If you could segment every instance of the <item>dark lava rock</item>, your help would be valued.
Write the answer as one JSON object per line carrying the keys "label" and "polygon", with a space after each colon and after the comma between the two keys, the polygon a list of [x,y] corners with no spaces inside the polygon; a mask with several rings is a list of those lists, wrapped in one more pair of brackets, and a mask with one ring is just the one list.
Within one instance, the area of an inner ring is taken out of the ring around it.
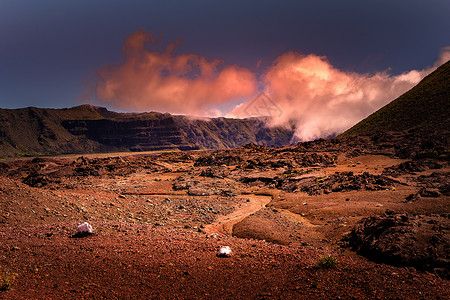
{"label": "dark lava rock", "polygon": [[36,172],[29,175],[23,179],[23,183],[24,183],[32,187],[41,187],[45,186],[50,183],[50,181],[48,177],[38,173]]}
{"label": "dark lava rock", "polygon": [[124,176],[138,171],[144,169],[148,172],[154,172],[163,173],[168,171],[167,168],[156,163],[152,157],[118,157],[96,158],[79,157],[73,161],[52,159],[36,158],[30,161],[15,162],[6,165],[5,174],[9,177],[20,180],[27,185],[34,187],[43,187],[45,186],[55,188],[55,184],[62,183],[64,179],[94,176]]}
{"label": "dark lava rock", "polygon": [[419,192],[414,194],[410,194],[404,199],[406,199],[405,203],[410,202],[414,202],[420,199],[421,197],[420,198],[420,194]]}
{"label": "dark lava rock", "polygon": [[427,189],[438,189],[440,193],[441,193],[446,196],[450,196],[450,182],[449,178],[450,172],[445,172],[447,173],[433,173],[429,175],[422,175],[418,177],[417,178],[418,185],[423,187]]}
{"label": "dark lava rock", "polygon": [[8,170],[9,168],[8,164],[1,162],[0,163],[0,175],[1,175],[5,174]]}
{"label": "dark lava rock", "polygon": [[209,155],[199,157],[195,163],[194,166],[215,166],[228,165],[226,166],[238,165],[242,160],[242,158],[237,154],[229,154],[225,151],[221,151],[223,152],[214,152]]}
{"label": "dark lava rock", "polygon": [[228,176],[229,175],[229,171],[225,168],[219,167],[208,167],[207,169],[203,170],[202,171],[200,175],[200,176],[214,178],[224,178]]}
{"label": "dark lava rock", "polygon": [[401,164],[386,168],[383,171],[383,175],[394,176],[400,176],[404,174],[413,174],[417,172],[421,172],[430,169],[441,169],[444,164],[438,161],[434,160],[420,160],[416,161],[409,161],[401,163]]}
{"label": "dark lava rock", "polygon": [[448,214],[427,216],[423,215],[399,214],[392,211],[387,211],[382,215],[365,218],[360,221],[346,238],[347,244],[359,253],[376,261],[391,264],[397,266],[404,266],[413,267],[422,271],[426,270],[439,272],[439,275],[448,278],[450,274],[448,271],[450,267],[450,215]]}
{"label": "dark lava rock", "polygon": [[355,190],[362,190],[373,191],[389,189],[393,187],[394,181],[383,175],[373,175],[367,172],[355,176],[353,172],[338,172],[328,177],[324,178],[306,177],[307,178],[286,177],[280,178],[278,181],[277,187],[283,190],[290,192],[300,191],[305,192],[309,195],[314,195],[327,194],[333,192],[345,192]]}
{"label": "dark lava rock", "polygon": [[440,193],[438,192],[439,191],[422,188],[417,192],[409,195],[405,198],[407,200],[404,202],[414,202],[418,200],[422,197],[427,197],[436,198],[440,196]]}
{"label": "dark lava rock", "polygon": [[335,157],[328,154],[316,153],[301,153],[293,151],[289,151],[286,149],[281,149],[269,156],[264,155],[253,157],[244,161],[239,167],[244,170],[269,170],[282,168],[289,169],[293,169],[303,167],[322,167],[334,165],[335,161]]}
{"label": "dark lava rock", "polygon": [[176,190],[184,190],[188,189],[194,185],[196,185],[192,182],[190,181],[186,181],[181,179],[180,180],[176,180],[173,184],[173,189]]}
{"label": "dark lava rock", "polygon": [[439,192],[435,191],[436,190],[422,189],[420,192],[420,196],[425,197],[431,197],[435,198],[440,196]]}

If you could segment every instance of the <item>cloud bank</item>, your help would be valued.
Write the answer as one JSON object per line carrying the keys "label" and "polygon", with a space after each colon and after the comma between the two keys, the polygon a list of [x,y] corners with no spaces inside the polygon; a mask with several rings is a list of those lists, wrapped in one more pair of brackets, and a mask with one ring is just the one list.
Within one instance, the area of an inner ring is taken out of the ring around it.
{"label": "cloud bank", "polygon": [[[422,70],[414,70],[395,76],[390,75],[385,72],[373,74],[362,74],[342,71],[332,66],[326,58],[315,55],[304,55],[294,52],[285,53],[276,59],[263,77],[265,87],[264,92],[271,100],[268,107],[273,106],[270,112],[278,112],[272,115],[271,125],[287,125],[294,124],[297,138],[303,141],[332,136],[344,131],[413,87],[422,79],[442,64],[450,59],[450,47],[446,47],[441,50],[439,59],[432,67]],[[259,111],[251,108],[258,101],[249,101],[235,107],[227,116],[242,117],[249,116],[249,112]]]}
{"label": "cloud bank", "polygon": [[234,65],[222,67],[223,62],[217,59],[212,59],[196,54],[173,54],[180,41],[169,43],[163,51],[149,51],[146,46],[156,46],[160,41],[151,34],[139,29],[126,39],[122,51],[124,58],[120,64],[105,67],[97,71],[96,95],[99,100],[116,108],[131,110],[146,111],[150,110],[183,114],[206,115],[213,115],[217,114],[216,106],[242,98],[249,98],[255,93],[256,81],[254,74],[248,70]]}
{"label": "cloud bank", "polygon": [[[221,105],[232,103],[239,99],[249,99],[235,107],[225,116],[242,118],[260,115],[272,115],[270,126],[294,124],[297,138],[303,141],[331,136],[342,132],[407,91],[439,66],[450,59],[450,46],[442,49],[438,60],[432,67],[422,70],[413,70],[394,76],[386,72],[371,74],[362,74],[343,71],[336,68],[324,57],[312,54],[306,55],[295,52],[287,52],[277,58],[272,64],[259,78],[249,70],[235,65],[225,65],[221,60],[208,58],[197,54],[175,54],[175,50],[180,42],[169,43],[163,51],[149,50],[147,46],[156,46],[160,41],[150,33],[138,30],[127,38],[122,49],[125,58],[120,64],[104,67],[97,72],[97,79],[96,91],[97,99],[116,108],[144,111],[155,111],[202,116],[216,116],[222,114],[217,108]],[[262,88],[264,97],[256,98],[258,85]]]}

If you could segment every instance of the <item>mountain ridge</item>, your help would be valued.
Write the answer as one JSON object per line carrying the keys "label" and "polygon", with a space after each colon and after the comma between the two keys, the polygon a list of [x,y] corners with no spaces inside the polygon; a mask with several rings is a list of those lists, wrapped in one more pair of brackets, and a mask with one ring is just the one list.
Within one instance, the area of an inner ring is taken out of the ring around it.
{"label": "mountain ridge", "polygon": [[235,148],[250,143],[269,146],[279,146],[289,144],[293,137],[294,131],[288,128],[268,128],[263,119],[254,118],[244,119],[213,118],[199,119],[165,113],[152,112],[138,113],[118,113],[102,107],[86,104],[70,108],[56,109],[31,107],[16,109],[0,109],[0,157],[12,157],[102,152],[170,150],[221,149]]}
{"label": "mountain ridge", "polygon": [[425,131],[447,130],[450,126],[450,120],[449,116],[450,108],[450,60],[442,65],[423,79],[414,87],[355,125],[340,135],[339,137],[348,137],[362,135],[372,135],[383,132],[394,131],[400,132],[401,131],[420,130]]}

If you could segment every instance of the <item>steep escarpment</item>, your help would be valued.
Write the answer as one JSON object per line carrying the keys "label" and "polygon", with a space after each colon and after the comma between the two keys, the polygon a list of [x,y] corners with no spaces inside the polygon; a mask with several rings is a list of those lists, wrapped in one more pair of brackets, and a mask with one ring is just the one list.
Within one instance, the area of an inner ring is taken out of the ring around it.
{"label": "steep escarpment", "polygon": [[254,143],[262,145],[284,145],[289,143],[293,135],[293,130],[282,128],[267,128],[263,119],[232,119],[220,118],[196,119],[153,112],[149,113],[120,113],[109,111],[105,108],[88,105],[83,105],[65,109],[46,109],[33,107],[13,110],[5,109],[0,109],[0,157],[40,155],[50,155],[72,153],[83,153],[125,151],[151,151],[169,149],[189,150],[196,149],[227,149],[241,146],[248,143]]}
{"label": "steep escarpment", "polygon": [[199,149],[199,146],[189,141],[178,126],[176,125],[172,116],[168,115],[161,115],[148,119],[140,119],[136,118],[122,119],[75,120],[67,120],[62,122],[62,125],[72,134],[76,136],[84,136],[89,139],[97,142],[108,147],[117,148],[122,150],[139,151],[147,151],[169,149],[175,149],[186,150]]}
{"label": "steep escarpment", "polygon": [[175,122],[186,135],[188,139],[199,145],[203,148],[214,149],[223,149],[236,148],[251,143],[255,143],[266,146],[276,146],[289,145],[293,137],[293,129],[280,127],[267,127],[265,120],[262,118],[236,119],[226,118],[198,119],[194,119],[183,116],[175,116]]}

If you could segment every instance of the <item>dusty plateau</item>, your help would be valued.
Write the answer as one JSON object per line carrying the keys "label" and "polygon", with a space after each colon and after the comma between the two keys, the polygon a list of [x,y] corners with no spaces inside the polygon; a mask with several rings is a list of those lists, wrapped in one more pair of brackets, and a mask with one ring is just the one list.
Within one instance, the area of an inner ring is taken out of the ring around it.
{"label": "dusty plateau", "polygon": [[[400,158],[394,154],[367,150],[356,152],[323,140],[303,145],[274,148],[249,145],[234,150],[174,152],[151,155],[125,155],[40,158],[0,162],[0,262],[3,286],[0,297],[6,299],[124,299],[143,298],[174,299],[189,298],[222,299],[245,298],[270,299],[326,298],[359,299],[366,298],[449,299],[449,201],[448,162],[438,158]],[[94,234],[84,237],[75,236],[77,225],[86,221],[94,227]],[[216,257],[217,252],[223,245],[232,248],[232,257]]]}

